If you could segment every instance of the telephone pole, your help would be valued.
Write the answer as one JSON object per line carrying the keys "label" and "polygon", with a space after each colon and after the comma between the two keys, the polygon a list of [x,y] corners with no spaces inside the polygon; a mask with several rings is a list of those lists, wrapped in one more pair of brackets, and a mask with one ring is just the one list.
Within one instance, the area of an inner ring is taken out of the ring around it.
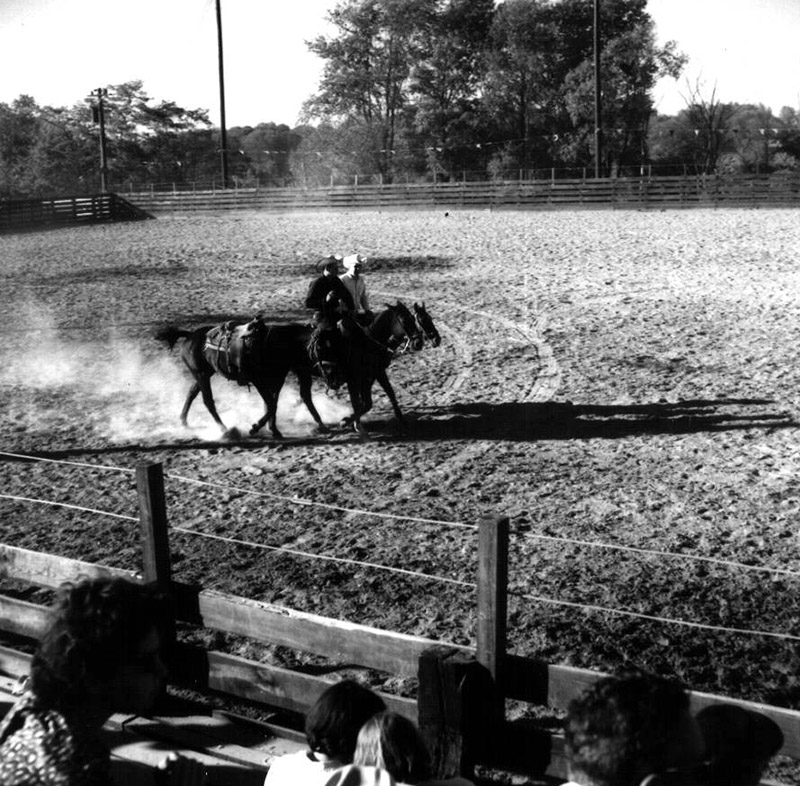
{"label": "telephone pole", "polygon": [[600,0],[594,0],[593,38],[594,54],[594,122],[595,150],[595,178],[601,178],[601,165],[603,144],[602,125],[602,108],[600,67],[601,53],[600,20]]}
{"label": "telephone pole", "polygon": [[221,4],[221,0],[216,0],[217,37],[218,39],[218,59],[220,102],[220,144],[222,175],[222,182],[223,188],[227,188],[229,179],[228,174],[228,159],[226,125],[224,79],[223,46]]}
{"label": "telephone pole", "polygon": [[97,98],[97,103],[93,107],[93,118],[96,123],[99,123],[100,147],[100,164],[101,190],[104,194],[108,192],[108,176],[107,157],[105,127],[104,106],[103,98],[108,94],[106,88],[98,88],[91,93]]}

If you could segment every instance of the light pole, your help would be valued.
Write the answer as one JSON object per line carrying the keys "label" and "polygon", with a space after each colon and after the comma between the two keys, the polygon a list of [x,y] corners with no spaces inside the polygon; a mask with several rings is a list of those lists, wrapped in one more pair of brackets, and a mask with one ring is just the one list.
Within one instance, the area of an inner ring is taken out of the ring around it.
{"label": "light pole", "polygon": [[229,179],[228,174],[228,162],[225,105],[223,50],[222,23],[221,10],[221,0],[216,0],[216,8],[218,51],[219,87],[220,95],[220,140],[222,175],[222,182],[223,188],[227,188]]}
{"label": "light pole", "polygon": [[99,123],[100,147],[100,164],[101,190],[104,194],[108,192],[108,174],[106,144],[105,128],[104,107],[103,97],[107,96],[106,88],[98,88],[91,93],[97,98],[97,103],[93,107],[93,116],[94,122]]}
{"label": "light pole", "polygon": [[600,62],[601,47],[600,28],[600,0],[594,0],[593,38],[594,56],[594,125],[595,147],[595,178],[601,178],[601,165],[603,142],[602,136],[601,113],[602,108],[601,95]]}

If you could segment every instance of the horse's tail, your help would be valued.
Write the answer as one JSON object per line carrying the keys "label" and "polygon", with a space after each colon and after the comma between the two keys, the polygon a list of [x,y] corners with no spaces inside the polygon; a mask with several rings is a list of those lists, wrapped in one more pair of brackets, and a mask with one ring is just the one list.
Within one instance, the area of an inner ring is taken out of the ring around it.
{"label": "horse's tail", "polygon": [[190,338],[194,335],[193,331],[181,329],[174,325],[168,325],[156,331],[156,339],[167,343],[171,351],[180,338]]}

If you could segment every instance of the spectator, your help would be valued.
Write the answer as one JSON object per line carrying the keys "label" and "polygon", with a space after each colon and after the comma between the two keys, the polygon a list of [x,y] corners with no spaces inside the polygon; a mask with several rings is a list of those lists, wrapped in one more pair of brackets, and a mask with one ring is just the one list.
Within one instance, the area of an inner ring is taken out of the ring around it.
{"label": "spectator", "polygon": [[378,713],[368,720],[360,730],[353,760],[356,765],[380,768],[388,772],[399,786],[435,786],[439,784],[451,786],[472,786],[470,781],[460,778],[441,780],[432,779],[431,757],[419,730],[410,720],[398,714],[386,711]]}
{"label": "spectator", "polygon": [[324,786],[396,786],[396,782],[387,771],[373,767],[348,765],[340,769],[336,770]]}
{"label": "spectator", "polygon": [[[64,584],[58,592],[52,619],[34,655],[26,691],[0,724],[0,783],[7,786],[106,786],[110,780],[110,753],[99,738],[100,729],[114,712],[145,714],[150,711],[162,689],[166,671],[160,656],[161,632],[168,619],[164,597],[145,587],[120,578],[95,578]],[[173,757],[161,764],[168,784],[201,783],[202,770],[198,762]]]}
{"label": "spectator", "polygon": [[383,701],[377,694],[351,680],[344,680],[326,689],[306,716],[305,731],[309,749],[280,757],[273,762],[266,777],[265,786],[311,786],[317,784],[323,786],[336,769],[352,763],[358,734],[362,725],[376,713],[386,709]]}
{"label": "spectator", "polygon": [[366,262],[366,257],[356,254],[344,257],[343,262],[346,272],[339,277],[351,296],[355,309],[356,322],[364,326],[369,325],[374,316],[370,308],[365,284],[360,272]]}
{"label": "spectator", "polygon": [[783,735],[778,725],[765,715],[731,704],[719,704],[704,708],[695,716],[706,745],[707,769],[705,783],[709,786],[757,786],[770,760],[783,746]]}
{"label": "spectator", "polygon": [[688,696],[679,684],[640,671],[600,679],[569,705],[566,722],[566,752],[572,786],[637,786],[650,776],[681,771],[687,773],[702,762],[703,744],[697,723],[690,713]]}

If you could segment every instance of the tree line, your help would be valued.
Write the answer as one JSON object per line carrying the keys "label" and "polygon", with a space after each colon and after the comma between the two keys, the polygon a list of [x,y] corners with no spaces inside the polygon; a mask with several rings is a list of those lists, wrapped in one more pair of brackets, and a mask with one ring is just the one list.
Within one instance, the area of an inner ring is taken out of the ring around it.
{"label": "tree line", "polygon": [[[400,180],[529,177],[540,171],[574,172],[595,166],[594,0],[432,0],[343,0],[328,14],[333,33],[306,43],[324,64],[318,90],[303,103],[302,124],[294,128],[273,123],[227,129],[227,159],[232,185],[325,185],[368,174],[385,182]],[[600,7],[601,171],[604,176],[638,174],[650,166],[701,173],[795,170],[800,159],[800,115],[786,106],[777,117],[764,106],[723,104],[699,85],[687,85],[686,108],[673,117],[654,113],[652,90],[662,76],[679,79],[687,60],[673,41],[659,47],[645,0],[603,0]],[[159,184],[221,183],[221,133],[209,123],[208,112],[150,98],[140,80],[107,87],[104,102],[108,179],[112,190]],[[97,191],[100,177],[95,97],[68,108],[40,106],[28,95],[0,106],[0,198]]]}

